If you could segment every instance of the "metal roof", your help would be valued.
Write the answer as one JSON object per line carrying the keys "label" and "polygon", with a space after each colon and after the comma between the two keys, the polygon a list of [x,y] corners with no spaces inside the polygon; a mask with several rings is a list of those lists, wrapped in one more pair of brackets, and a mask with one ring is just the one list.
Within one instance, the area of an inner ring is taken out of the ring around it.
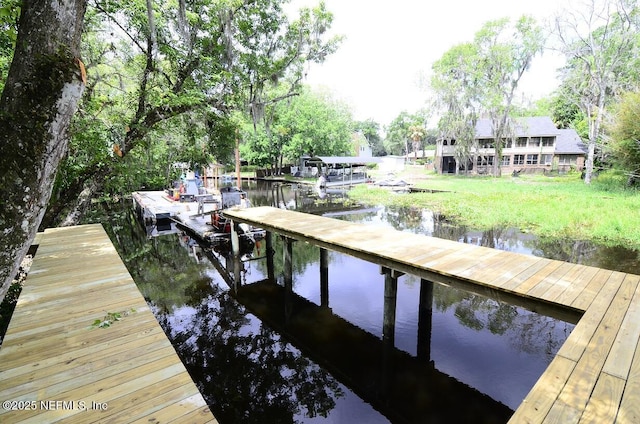
{"label": "metal roof", "polygon": [[307,162],[320,162],[324,163],[328,165],[340,164],[361,165],[372,163],[380,163],[381,161],[379,157],[364,157],[342,156],[315,156],[306,159]]}

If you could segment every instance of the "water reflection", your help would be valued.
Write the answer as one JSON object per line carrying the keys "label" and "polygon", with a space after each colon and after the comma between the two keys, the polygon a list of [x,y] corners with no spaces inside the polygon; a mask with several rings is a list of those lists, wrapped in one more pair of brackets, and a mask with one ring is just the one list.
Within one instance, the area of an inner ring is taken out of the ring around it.
{"label": "water reflection", "polygon": [[247,312],[245,307],[233,298],[225,284],[208,261],[201,261],[201,246],[196,248],[187,234],[173,234],[149,240],[145,229],[137,223],[125,204],[105,205],[107,210],[97,211],[89,220],[103,223],[138,286],[215,415],[221,423],[258,423],[300,422],[317,417],[326,417],[336,404],[336,400],[344,396],[343,389],[331,375],[314,363],[266,325]]}
{"label": "water reflection", "polygon": [[[342,382],[394,422],[505,422],[512,413],[511,409],[499,402],[438,370],[428,357],[417,357],[387,344],[381,339],[322,307],[298,295],[286,296],[282,286],[264,281],[244,286],[238,290],[237,298],[262,320],[266,322],[317,362],[321,364]],[[466,404],[464,408],[459,407],[461,400]],[[284,310],[290,310],[289,314],[284,315]],[[286,306],[287,298],[291,304]]]}
{"label": "water reflection", "polygon": [[[477,411],[486,411],[472,422],[504,422],[513,408],[517,407],[564,341],[574,326],[475,294],[436,285],[428,295],[420,279],[409,275],[399,278],[394,347],[388,351],[383,344],[384,279],[376,265],[334,252],[329,253],[329,294],[323,294],[319,282],[318,248],[302,243],[294,244],[294,307],[288,321],[276,298],[282,298],[280,285],[264,283],[267,273],[264,261],[245,262],[243,278],[246,284],[235,298],[217,269],[205,258],[213,255],[224,263],[224,254],[199,250],[185,235],[176,234],[150,239],[137,223],[127,202],[99,212],[91,221],[102,221],[138,285],[218,419],[223,423],[248,422],[428,422],[439,418],[452,423],[466,399],[476,399]],[[476,232],[449,224],[443,217],[413,208],[361,207],[343,199],[345,194],[336,191],[321,196],[306,187],[254,184],[246,188],[254,205],[274,205],[359,222],[531,254],[611,268],[628,267],[627,271],[638,273],[638,253],[580,243],[561,243],[543,240],[510,229]],[[446,406],[446,402],[424,394],[424,386],[436,380],[457,393],[449,416],[430,407],[430,402]],[[283,241],[274,236],[276,277],[283,282]],[[337,338],[338,331],[353,338]]]}
{"label": "water reflection", "polygon": [[190,291],[191,302],[169,315],[163,315],[161,324],[170,337],[215,415],[221,423],[246,422],[293,422],[296,416],[311,417],[326,416],[335,405],[335,399],[342,396],[342,390],[334,378],[300,353],[269,327],[262,324],[246,312],[245,308],[219,286],[207,284],[201,287],[192,287]]}

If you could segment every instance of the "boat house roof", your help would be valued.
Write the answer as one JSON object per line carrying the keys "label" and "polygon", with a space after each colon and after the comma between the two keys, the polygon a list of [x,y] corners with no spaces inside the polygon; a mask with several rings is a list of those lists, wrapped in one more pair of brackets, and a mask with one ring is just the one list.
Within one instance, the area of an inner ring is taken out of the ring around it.
{"label": "boat house roof", "polygon": [[307,158],[305,161],[315,163],[321,162],[328,165],[346,164],[347,165],[365,165],[371,163],[380,163],[381,159],[378,157],[365,157],[343,156],[316,156]]}

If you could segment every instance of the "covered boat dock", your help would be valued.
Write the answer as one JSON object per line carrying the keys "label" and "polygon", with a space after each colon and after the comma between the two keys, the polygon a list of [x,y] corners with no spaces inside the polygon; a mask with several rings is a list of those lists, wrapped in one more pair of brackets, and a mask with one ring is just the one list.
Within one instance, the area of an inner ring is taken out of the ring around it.
{"label": "covered boat dock", "polygon": [[325,187],[332,187],[349,186],[357,184],[365,183],[369,181],[366,170],[367,165],[381,162],[380,158],[375,157],[331,156],[316,156],[312,157],[304,157],[301,162],[302,168],[301,172],[302,176],[320,177],[323,173],[326,180]]}

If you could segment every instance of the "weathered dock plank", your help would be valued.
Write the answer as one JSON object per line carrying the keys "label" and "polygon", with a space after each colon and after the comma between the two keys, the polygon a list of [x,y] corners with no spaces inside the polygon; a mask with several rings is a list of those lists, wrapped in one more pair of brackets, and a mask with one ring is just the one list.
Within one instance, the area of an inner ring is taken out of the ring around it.
{"label": "weathered dock plank", "polygon": [[226,210],[225,214],[236,221],[258,226],[267,230],[376,263],[388,268],[418,276],[439,283],[459,285],[468,289],[483,288],[496,294],[525,299],[531,303],[583,312],[582,317],[554,359],[511,418],[511,423],[533,423],[610,422],[631,423],[640,421],[640,304],[640,276],[497,250],[377,227],[332,220],[327,218],[267,207]]}
{"label": "weathered dock plank", "polygon": [[[149,422],[216,422],[208,407],[119,257],[101,225],[88,225],[46,231],[38,236],[39,247],[0,350],[0,400],[5,402],[0,409],[0,422],[20,423],[65,421],[71,423],[140,421]],[[105,328],[93,327],[95,321],[104,321],[109,313],[119,313],[122,319]]]}

